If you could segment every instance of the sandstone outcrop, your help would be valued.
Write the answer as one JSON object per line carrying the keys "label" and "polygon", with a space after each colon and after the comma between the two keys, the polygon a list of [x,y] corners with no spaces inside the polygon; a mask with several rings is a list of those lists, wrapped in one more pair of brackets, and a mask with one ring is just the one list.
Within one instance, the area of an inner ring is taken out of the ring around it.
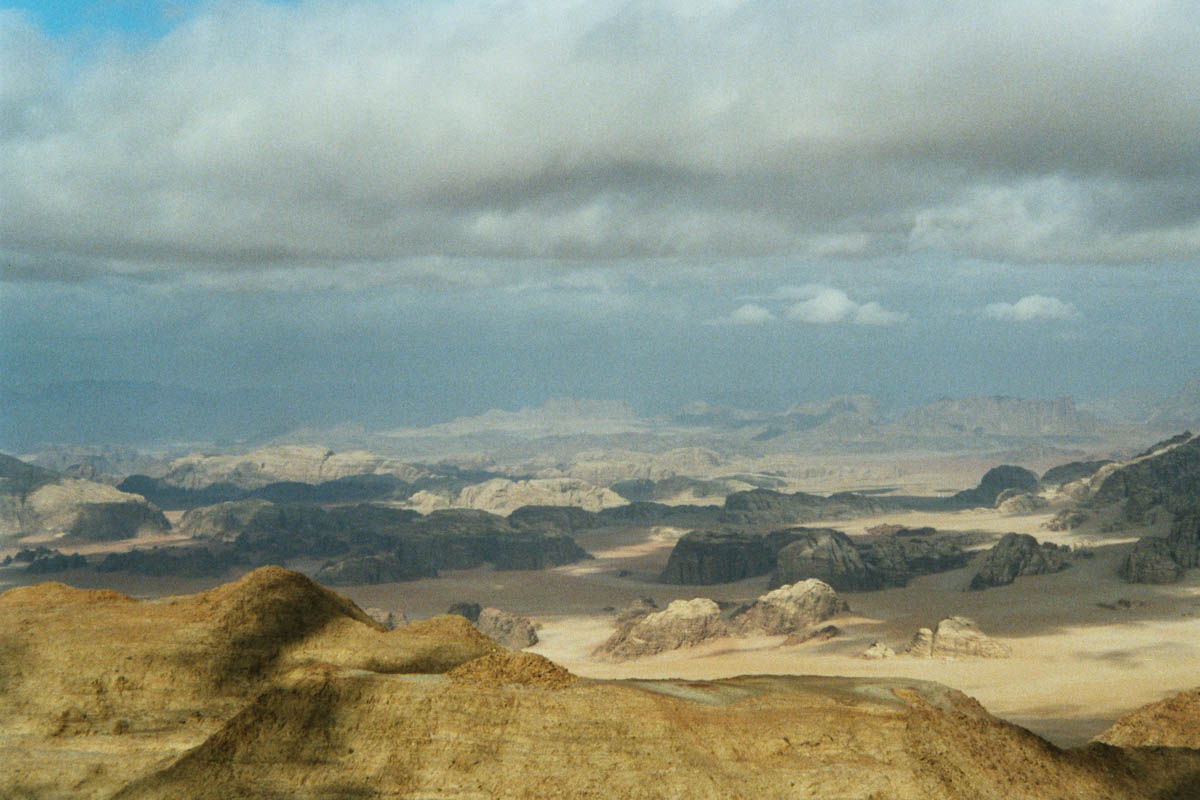
{"label": "sandstone outcrop", "polygon": [[171,461],[161,477],[164,483],[186,489],[201,489],[216,484],[229,484],[241,490],[253,490],[273,483],[291,481],[314,485],[351,476],[370,474],[389,474],[410,482],[425,476],[427,472],[420,468],[364,451],[336,452],[319,447],[294,445],[282,445],[264,448],[240,455],[211,455],[193,454]]}
{"label": "sandstone outcrop", "polygon": [[1015,489],[1021,492],[1032,493],[1037,491],[1039,484],[1039,477],[1029,470],[1018,466],[1002,465],[986,471],[976,488],[958,492],[949,499],[949,504],[961,507],[994,507],[999,496],[1007,490]]}
{"label": "sandstone outcrop", "polygon": [[597,655],[613,660],[626,660],[700,644],[707,640],[728,635],[729,631],[715,602],[704,598],[672,601],[664,610],[650,613],[633,620],[623,630],[619,629],[597,650]]}
{"label": "sandstone outcrop", "polygon": [[389,630],[393,630],[408,625],[409,621],[406,615],[401,611],[396,611],[388,610],[376,607],[365,609],[365,613],[373,620]]}
{"label": "sandstone outcrop", "polygon": [[475,627],[484,635],[506,648],[512,650],[518,650],[538,644],[538,637],[534,626],[529,618],[489,607],[482,609],[475,621]]}
{"label": "sandstone outcrop", "polygon": [[922,628],[918,630],[909,646],[903,651],[908,655],[920,657],[957,658],[962,657],[1003,658],[1011,656],[1011,648],[983,634],[974,621],[965,617],[956,616],[940,620],[936,629]]}
{"label": "sandstone outcrop", "polygon": [[1026,534],[1006,533],[988,553],[979,571],[972,579],[969,589],[976,590],[1011,584],[1017,577],[1058,572],[1070,566],[1070,552],[1068,548],[1050,543],[1040,543],[1032,536]]}
{"label": "sandstone outcrop", "polygon": [[735,532],[693,531],[681,536],[673,548],[660,579],[664,583],[687,585],[706,585],[731,582],[768,573],[775,567],[777,553],[764,536],[754,534]]}
{"label": "sandstone outcrop", "polygon": [[1048,500],[1034,493],[1027,492],[1017,489],[1009,489],[1001,493],[997,498],[996,505],[997,509],[1007,514],[1027,514],[1045,508],[1050,504]]}
{"label": "sandstone outcrop", "polygon": [[1166,747],[1200,749],[1200,688],[1195,688],[1171,696],[1161,701],[1147,705],[1121,717],[1111,726],[1093,740],[1115,746],[1130,747]]}
{"label": "sandstone outcrop", "polygon": [[1200,512],[1193,511],[1182,515],[1174,521],[1167,537],[1142,537],[1118,567],[1118,574],[1128,582],[1159,584],[1177,582],[1186,570],[1200,566]]}
{"label": "sandstone outcrop", "polygon": [[838,591],[858,591],[878,589],[885,585],[884,577],[877,569],[865,563],[850,539],[842,532],[830,529],[803,531],[803,536],[784,547],[778,552],[776,565],[769,582],[769,587],[776,587],[810,578],[820,579]]}
{"label": "sandstone outcrop", "polygon": [[728,623],[732,631],[742,634],[788,635],[794,634],[849,610],[848,604],[840,598],[829,584],[817,579],[808,579],[789,585],[782,586],[759,597],[750,605],[733,616]]}
{"label": "sandstone outcrop", "polygon": [[106,484],[66,476],[28,464],[0,453],[0,541],[34,537],[66,538],[82,541],[106,541],[132,538],[142,535],[159,535],[169,530],[170,526],[162,512],[139,496],[120,491]]}
{"label": "sandstone outcrop", "polygon": [[965,566],[971,558],[971,553],[963,549],[957,534],[939,535],[931,528],[914,531],[902,531],[890,536],[882,536],[854,543],[865,564],[879,574],[885,586],[905,586],[913,577],[956,569]]}
{"label": "sandstone outcrop", "polygon": [[865,650],[861,653],[861,657],[868,660],[879,660],[891,658],[895,656],[895,651],[890,647],[881,642],[875,641]]}
{"label": "sandstone outcrop", "polygon": [[1137,458],[1104,466],[1087,481],[1090,494],[1085,504],[1096,506],[1121,505],[1125,516],[1132,520],[1140,519],[1155,508],[1161,508],[1170,513],[1177,514],[1193,507],[1200,507],[1200,437],[1187,433],[1156,445]]}

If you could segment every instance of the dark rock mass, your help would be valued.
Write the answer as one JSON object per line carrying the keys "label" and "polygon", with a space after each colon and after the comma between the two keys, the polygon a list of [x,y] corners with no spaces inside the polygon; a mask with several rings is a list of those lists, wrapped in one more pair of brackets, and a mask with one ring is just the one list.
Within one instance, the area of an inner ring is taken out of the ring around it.
{"label": "dark rock mass", "polygon": [[160,509],[145,504],[129,502],[88,503],[82,507],[67,533],[68,538],[85,541],[109,541],[132,538],[139,535],[164,533],[170,530],[170,525]]}
{"label": "dark rock mass", "polygon": [[950,498],[951,504],[964,508],[977,507],[995,507],[997,497],[1007,489],[1018,489],[1025,492],[1036,492],[1039,485],[1039,477],[1029,470],[1018,466],[1002,465],[991,469],[982,477],[977,488],[958,492]]}
{"label": "dark rock mass", "polygon": [[1032,536],[1026,534],[1006,533],[988,553],[979,571],[972,579],[969,588],[975,590],[1011,584],[1017,577],[1057,572],[1070,566],[1070,552],[1068,548],[1050,543],[1040,543]]}
{"label": "dark rock mass", "polygon": [[[894,536],[882,537],[856,544],[865,563],[879,572],[887,586],[905,586],[913,577],[961,568],[969,562],[971,554],[964,550],[960,544],[950,537],[930,535],[915,536],[899,533]],[[932,535],[934,530],[928,529]]]}
{"label": "dark rock mass", "polygon": [[317,581],[329,586],[375,584],[412,580],[424,577],[437,577],[437,571],[427,564],[416,562],[405,562],[394,555],[373,555],[348,558],[329,562],[322,566],[315,577]]}
{"label": "dark rock mass", "polygon": [[1041,481],[1044,485],[1051,486],[1060,485],[1092,476],[1097,470],[1113,461],[1106,459],[1100,460],[1071,462],[1050,468],[1041,477]]}
{"label": "dark rock mass", "polygon": [[1114,470],[1103,478],[1090,501],[1091,505],[1107,505],[1124,502],[1125,517],[1136,521],[1152,508],[1161,507],[1174,515],[1200,505],[1200,437],[1189,436],[1182,435],[1157,446],[1141,457]]}
{"label": "dark rock mass", "polygon": [[483,609],[479,603],[464,601],[459,601],[452,604],[448,609],[446,613],[448,614],[461,616],[473,623],[477,622]]}
{"label": "dark rock mass", "polygon": [[882,588],[887,583],[882,572],[864,561],[848,535],[832,529],[797,529],[801,537],[782,548],[777,555],[777,562],[768,587],[773,588],[810,578],[820,579],[839,591],[862,591]]}
{"label": "dark rock mass", "polygon": [[1186,570],[1200,566],[1200,511],[1193,510],[1179,516],[1172,525],[1171,531],[1167,537],[1144,537],[1140,539],[1118,569],[1118,574],[1127,581],[1135,583],[1169,583],[1178,581]]}
{"label": "dark rock mass", "polygon": [[706,531],[693,531],[682,536],[674,546],[660,580],[665,583],[689,585],[706,585],[736,581],[770,572],[775,567],[776,553],[764,536],[746,533]]}

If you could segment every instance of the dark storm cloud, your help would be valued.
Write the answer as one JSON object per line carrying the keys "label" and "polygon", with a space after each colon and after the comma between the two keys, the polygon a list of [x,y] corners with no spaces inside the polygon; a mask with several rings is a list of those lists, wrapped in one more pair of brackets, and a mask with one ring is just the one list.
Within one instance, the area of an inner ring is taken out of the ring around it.
{"label": "dark storm cloud", "polygon": [[444,3],[308,2],[297,6],[215,3],[158,40],[100,44],[80,54],[15,12],[0,12],[0,156],[0,235],[20,259],[10,260],[9,274],[29,278],[31,264],[44,264],[48,278],[84,258],[99,272],[211,270],[228,274],[298,264],[368,263],[417,275],[432,257],[448,273],[477,258],[622,259],[631,257],[805,255],[822,257],[892,255],[927,249],[1008,261],[1118,262],[1196,258],[1200,245],[1200,12],[1192,3],[865,3],[673,2],[669,0],[498,3],[470,0]]}

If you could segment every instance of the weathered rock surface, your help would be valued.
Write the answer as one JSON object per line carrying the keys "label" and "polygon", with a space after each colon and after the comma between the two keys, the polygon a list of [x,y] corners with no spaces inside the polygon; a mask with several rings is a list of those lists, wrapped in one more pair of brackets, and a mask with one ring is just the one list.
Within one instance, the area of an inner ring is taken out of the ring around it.
{"label": "weathered rock surface", "polygon": [[114,592],[76,590],[54,583],[0,594],[0,797],[224,800],[233,797],[347,798],[457,797],[572,798],[792,798],[939,800],[968,797],[980,800],[1187,800],[1200,792],[1200,753],[1185,749],[1130,750],[1103,746],[1067,752],[991,715],[967,696],[940,685],[912,679],[760,676],[718,681],[586,681],[531,653],[503,653],[459,617],[440,617],[387,633],[347,601],[286,570],[259,570],[234,584],[195,596],[141,603]]}
{"label": "weathered rock surface", "polygon": [[1070,552],[1068,548],[1050,543],[1040,543],[1032,536],[1026,534],[1006,533],[988,553],[979,571],[972,579],[969,588],[975,590],[1010,584],[1018,577],[1058,572],[1070,566]]}
{"label": "weathered rock surface", "polygon": [[1002,465],[991,469],[983,476],[976,488],[956,493],[950,500],[950,504],[965,507],[994,507],[999,496],[1006,490],[1016,489],[1022,492],[1032,493],[1037,491],[1039,484],[1039,477],[1029,470],[1018,466]]}
{"label": "weathered rock surface", "polygon": [[957,535],[938,535],[930,528],[927,533],[900,532],[892,536],[883,536],[855,543],[864,563],[881,575],[884,585],[891,586],[905,586],[913,577],[956,569],[965,566],[972,556],[959,542]]}
{"label": "weathered rock surface", "polygon": [[1070,462],[1048,469],[1041,477],[1041,484],[1048,486],[1054,486],[1068,483],[1091,477],[1101,468],[1113,462],[1110,458],[1101,460],[1081,461]]}
{"label": "weathered rock surface", "polygon": [[776,566],[770,578],[769,587],[776,587],[810,578],[820,579],[838,591],[858,591],[878,589],[885,585],[884,577],[879,570],[865,563],[850,539],[842,532],[830,529],[797,530],[803,533],[802,537],[782,548],[778,553]]}
{"label": "weathered rock surface", "polygon": [[528,618],[490,607],[482,609],[475,621],[476,628],[486,636],[506,648],[513,650],[520,650],[538,643],[538,637],[533,624]]}
{"label": "weathered rock surface", "polygon": [[158,535],[171,528],[161,511],[148,503],[142,497],[122,492],[106,484],[66,476],[28,464],[0,453],[0,540],[39,537],[67,538],[83,541],[105,541],[133,538],[140,535]]}
{"label": "weathered rock surface", "polygon": [[890,647],[881,642],[875,641],[865,650],[861,653],[861,657],[868,660],[879,660],[891,658],[895,656],[895,651]]}
{"label": "weathered rock surface", "polygon": [[689,600],[677,600],[670,603],[666,609],[641,616],[623,630],[619,629],[597,652],[598,656],[616,660],[625,660],[696,645],[713,638],[727,636],[729,631],[715,602],[704,598]]}
{"label": "weathered rock surface", "polygon": [[1200,749],[1200,688],[1194,688],[1140,708],[1118,719],[1112,726],[1096,737],[1094,741],[1116,746],[1129,747],[1167,747]]}
{"label": "weathered rock surface", "polygon": [[1140,456],[1129,461],[1106,465],[1096,472],[1089,481],[1090,495],[1086,502],[1090,505],[1103,506],[1122,504],[1125,517],[1136,521],[1155,508],[1160,507],[1173,515],[1200,505],[1200,437],[1187,433],[1156,445]]}
{"label": "weathered rock surface", "polygon": [[1002,658],[1011,656],[1011,648],[983,634],[974,621],[966,617],[954,616],[940,621],[936,629],[922,628],[918,630],[909,646],[904,650],[906,654],[918,657],[956,658],[961,657]]}
{"label": "weathered rock surface", "polygon": [[742,634],[755,634],[778,635],[793,634],[849,610],[848,604],[840,598],[829,584],[817,579],[808,579],[789,585],[782,586],[757,598],[752,604],[730,619],[729,624],[732,631]]}
{"label": "weathered rock surface", "polygon": [[319,447],[292,445],[266,447],[240,455],[211,455],[193,454],[171,461],[161,478],[165,484],[187,489],[202,489],[211,485],[225,483],[244,490],[253,490],[273,483],[290,481],[314,485],[346,477],[370,474],[390,474],[407,481],[414,481],[427,475],[426,470],[364,451],[335,452]]}
{"label": "weathered rock surface", "polygon": [[765,537],[757,534],[708,531],[692,531],[679,538],[673,548],[660,579],[664,583],[687,585],[706,585],[731,582],[768,573],[775,567],[776,553]]}
{"label": "weathered rock surface", "polygon": [[320,568],[315,577],[320,583],[330,586],[367,585],[413,580],[425,577],[437,577],[437,570],[426,564],[404,562],[394,555],[372,555],[354,557],[328,562]]}
{"label": "weathered rock surface", "polygon": [[1159,584],[1177,582],[1186,570],[1200,566],[1200,512],[1193,512],[1182,515],[1173,522],[1171,530],[1167,537],[1142,537],[1118,568],[1118,574],[1128,582]]}
{"label": "weathered rock surface", "polygon": [[1036,494],[1027,492],[1017,489],[1009,489],[1001,493],[997,498],[996,508],[1006,514],[1024,514],[1039,510],[1049,505],[1049,500]]}

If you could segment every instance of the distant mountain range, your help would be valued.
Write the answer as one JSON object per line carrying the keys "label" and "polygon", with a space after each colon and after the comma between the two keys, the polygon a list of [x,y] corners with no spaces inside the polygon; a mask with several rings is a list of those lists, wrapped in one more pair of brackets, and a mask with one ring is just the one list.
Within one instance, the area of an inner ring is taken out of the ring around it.
{"label": "distant mountain range", "polygon": [[[1200,426],[1200,378],[1170,397],[1124,396],[1077,405],[1071,398],[1033,399],[1001,396],[944,398],[917,408],[887,412],[870,396],[854,395],[793,406],[780,414],[694,403],[666,416],[642,416],[624,402],[554,398],[543,405],[512,411],[499,409],[422,427],[392,428],[349,423],[334,425],[307,400],[260,392],[216,393],[154,383],[117,381],[85,381],[36,386],[0,387],[0,448],[29,453],[59,445],[127,445],[178,452],[198,448],[240,452],[265,444],[312,444],[339,449],[367,449],[391,457],[425,460],[447,457],[568,458],[581,451],[621,449],[654,453],[685,447],[708,447],[723,452],[882,452],[919,449],[956,452],[1039,445],[1102,447]],[[353,407],[353,393],[338,400],[341,407]]]}

